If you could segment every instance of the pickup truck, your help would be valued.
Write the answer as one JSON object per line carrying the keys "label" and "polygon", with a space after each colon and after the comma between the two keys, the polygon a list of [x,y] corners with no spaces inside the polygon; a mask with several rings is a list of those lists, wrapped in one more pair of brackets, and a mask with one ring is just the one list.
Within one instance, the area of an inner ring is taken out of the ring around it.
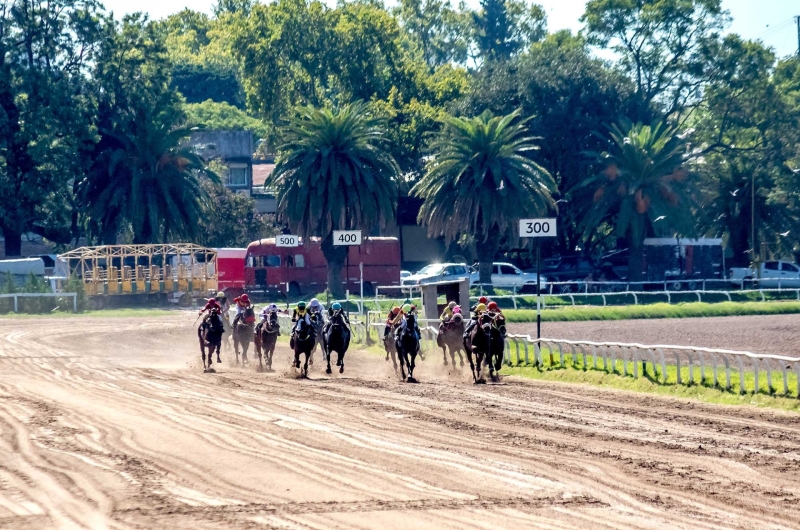
{"label": "pickup truck", "polygon": [[[510,263],[500,262],[494,262],[492,268],[491,283],[493,287],[508,288],[515,288],[519,291],[535,292],[537,280],[537,276],[535,272],[524,272],[517,267]],[[470,275],[470,282],[473,286],[479,284],[479,273],[476,267]],[[541,289],[545,291],[547,279],[542,275],[541,282]]]}
{"label": "pickup truck", "polygon": [[[800,288],[800,266],[788,261],[776,260],[778,261],[767,261],[760,264],[760,279],[758,283],[759,287],[764,288]],[[729,280],[731,283],[741,287],[744,283],[757,280],[759,275],[751,268],[732,268],[729,272]]]}

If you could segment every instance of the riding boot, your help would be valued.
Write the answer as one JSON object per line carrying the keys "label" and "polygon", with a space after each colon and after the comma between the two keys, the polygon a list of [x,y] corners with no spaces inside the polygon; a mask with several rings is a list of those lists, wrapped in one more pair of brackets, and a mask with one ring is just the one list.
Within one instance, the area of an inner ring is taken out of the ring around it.
{"label": "riding boot", "polygon": [[472,329],[474,328],[477,323],[477,320],[473,319],[472,318],[468,324],[464,332],[464,338],[467,338]]}

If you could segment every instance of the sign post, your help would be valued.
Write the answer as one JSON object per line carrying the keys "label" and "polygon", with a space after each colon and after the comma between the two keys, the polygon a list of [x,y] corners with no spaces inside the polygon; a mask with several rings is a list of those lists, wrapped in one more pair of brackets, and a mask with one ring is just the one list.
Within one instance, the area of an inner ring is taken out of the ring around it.
{"label": "sign post", "polygon": [[541,339],[541,307],[542,303],[541,288],[541,238],[548,237],[555,237],[557,234],[557,218],[546,218],[542,219],[524,219],[520,220],[519,231],[520,238],[536,238],[537,248],[537,256],[536,260],[537,264],[537,339]]}
{"label": "sign post", "polygon": [[[362,242],[362,230],[333,230],[333,246],[360,246]],[[349,302],[349,249],[348,247],[346,257],[345,285],[346,291],[346,301]],[[344,306],[348,308],[347,313],[349,319],[349,307],[347,304]]]}
{"label": "sign post", "polygon": [[298,236],[294,235],[286,235],[284,234],[276,236],[276,247],[280,247],[293,248],[300,246],[300,241]]}

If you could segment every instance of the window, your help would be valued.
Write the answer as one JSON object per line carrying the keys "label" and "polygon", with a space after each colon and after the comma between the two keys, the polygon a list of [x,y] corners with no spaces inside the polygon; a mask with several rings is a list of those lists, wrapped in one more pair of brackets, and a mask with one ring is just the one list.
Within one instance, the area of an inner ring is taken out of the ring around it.
{"label": "window", "polygon": [[232,186],[243,186],[247,184],[247,166],[244,164],[231,164],[228,169],[228,184]]}
{"label": "window", "polygon": [[306,267],[305,266],[304,259],[304,255],[302,254],[296,254],[295,257],[295,267],[300,268]]}
{"label": "window", "polygon": [[246,267],[251,268],[255,267],[254,266],[254,256],[250,255],[248,255],[246,259]]}
{"label": "window", "polygon": [[262,256],[262,266],[272,268],[280,266],[281,262],[280,256],[274,255]]}
{"label": "window", "polygon": [[795,273],[798,272],[798,268],[795,266],[789,263],[782,263],[782,270],[787,272],[791,272]]}
{"label": "window", "polygon": [[781,265],[777,262],[766,262],[764,265],[765,270],[777,271],[780,269],[779,265]]}
{"label": "window", "polygon": [[518,271],[514,268],[508,265],[501,265],[500,268],[501,274],[506,275],[517,275]]}
{"label": "window", "polygon": [[466,267],[462,266],[454,266],[453,268],[452,266],[453,272],[453,274],[458,275],[466,275],[467,273]]}

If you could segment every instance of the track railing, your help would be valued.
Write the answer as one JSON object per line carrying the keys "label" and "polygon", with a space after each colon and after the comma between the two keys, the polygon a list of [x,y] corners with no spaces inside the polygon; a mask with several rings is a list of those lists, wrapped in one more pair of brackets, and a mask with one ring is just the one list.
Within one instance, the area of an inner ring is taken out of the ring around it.
{"label": "track railing", "polygon": [[78,309],[77,304],[77,293],[13,293],[9,294],[0,294],[0,299],[5,298],[13,298],[13,313],[19,313],[19,298],[59,298],[72,299],[72,304],[73,312],[77,313]]}

